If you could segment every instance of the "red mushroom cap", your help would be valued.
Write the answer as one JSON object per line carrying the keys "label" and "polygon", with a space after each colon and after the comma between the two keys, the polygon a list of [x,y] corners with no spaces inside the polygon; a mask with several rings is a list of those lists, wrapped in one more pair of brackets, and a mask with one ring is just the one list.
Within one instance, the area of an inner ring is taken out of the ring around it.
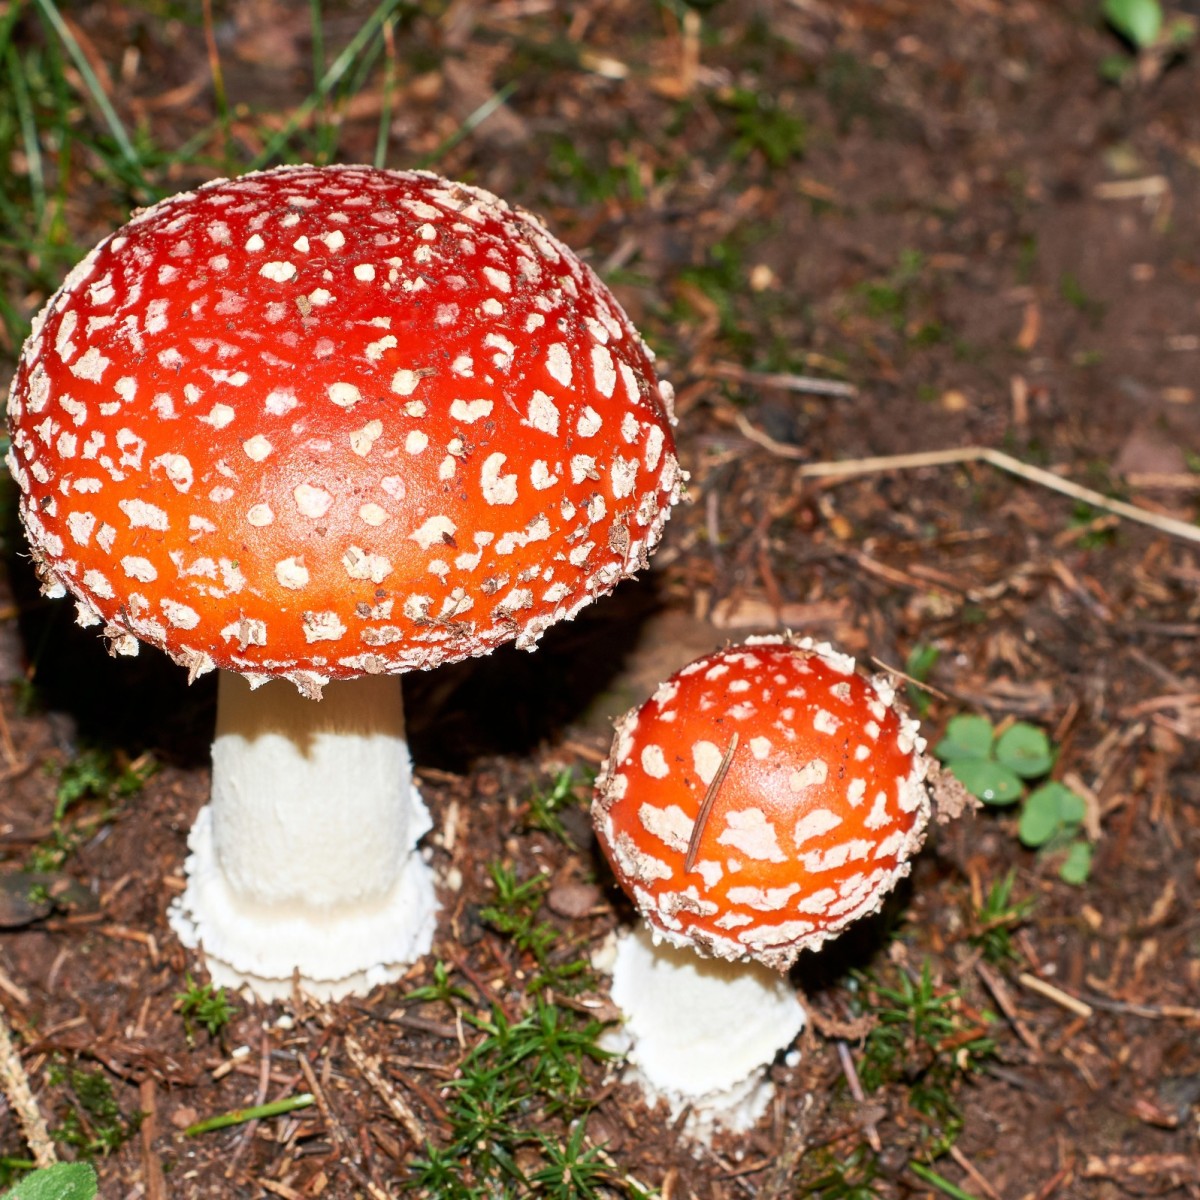
{"label": "red mushroom cap", "polygon": [[196,674],[217,665],[257,678],[283,673],[312,693],[327,679],[429,667],[479,654],[512,639],[522,647],[645,564],[679,491],[667,385],[656,382],[651,355],[611,294],[586,265],[531,217],[483,191],[429,175],[351,167],[290,167],[213,183],[143,210],[79,264],[39,316],[18,367],[10,395],[11,469],[22,490],[21,513],[46,588],[75,593],[83,623],[101,623],[113,649],[132,654],[139,638],[161,647]]}
{"label": "red mushroom cap", "polygon": [[861,916],[878,908],[884,896],[910,869],[910,860],[922,843],[931,805],[923,782],[925,763],[916,724],[894,706],[891,684],[856,674],[853,660],[824,645],[767,637],[703,657],[671,677],[644,705],[619,720],[612,751],[597,782],[594,816],[600,841],[618,879],[657,935],[723,958],[751,957],[783,971],[804,948],[815,948]]}

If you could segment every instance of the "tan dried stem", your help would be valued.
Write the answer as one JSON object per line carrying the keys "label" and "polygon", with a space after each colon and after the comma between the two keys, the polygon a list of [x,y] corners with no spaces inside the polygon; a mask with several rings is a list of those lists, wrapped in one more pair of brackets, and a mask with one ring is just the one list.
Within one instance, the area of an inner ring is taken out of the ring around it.
{"label": "tan dried stem", "polygon": [[[967,446],[909,454],[871,457],[831,462],[805,463],[798,468],[798,477],[831,480],[902,470],[980,462],[1102,510],[1185,540],[1200,543],[1200,526],[1115,499],[990,447]],[[735,423],[743,436],[780,457],[803,460],[808,455],[798,447],[778,441],[755,428],[741,412],[735,414]]]}
{"label": "tan dried stem", "polygon": [[39,1167],[50,1166],[57,1161],[55,1147],[39,1108],[7,1020],[0,1010],[0,1087],[16,1115],[34,1160]]}

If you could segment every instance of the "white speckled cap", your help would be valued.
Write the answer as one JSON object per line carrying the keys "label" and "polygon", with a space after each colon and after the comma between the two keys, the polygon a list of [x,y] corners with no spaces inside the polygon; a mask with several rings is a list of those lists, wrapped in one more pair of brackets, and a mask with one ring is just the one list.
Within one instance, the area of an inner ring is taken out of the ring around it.
{"label": "white speckled cap", "polygon": [[113,652],[134,653],[139,639],[163,648],[195,675],[219,665],[259,681],[282,674],[312,695],[330,678],[425,668],[487,652],[506,640],[524,646],[647,562],[679,490],[667,386],[656,381],[652,357],[613,297],[590,269],[533,218],[483,191],[428,174],[349,167],[287,167],[208,185],[144,209],[81,262],[39,316],[22,356],[9,398],[10,468],[22,491],[21,511],[44,587],[76,595],[81,624],[100,624]]}
{"label": "white speckled cap", "polygon": [[923,841],[930,812],[922,742],[915,722],[896,707],[890,683],[857,674],[853,659],[810,641],[763,637],[701,658],[675,674],[642,706],[619,720],[613,747],[598,780],[593,812],[599,839],[617,877],[658,938],[725,959],[751,957],[775,969],[787,969],[803,948],[815,948],[873,910],[905,874]]}

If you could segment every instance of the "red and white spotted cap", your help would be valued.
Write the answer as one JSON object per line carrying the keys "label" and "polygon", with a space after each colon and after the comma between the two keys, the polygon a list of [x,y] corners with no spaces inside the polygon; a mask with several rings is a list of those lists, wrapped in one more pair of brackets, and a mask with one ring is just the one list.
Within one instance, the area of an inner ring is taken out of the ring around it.
{"label": "red and white spotted cap", "polygon": [[523,647],[646,563],[679,491],[668,386],[656,380],[650,352],[597,276],[534,218],[483,191],[427,174],[349,167],[289,167],[206,185],[143,210],[80,263],[41,313],[24,350],[10,395],[11,470],[22,490],[21,511],[45,588],[75,593],[82,624],[101,624],[113,652],[135,653],[138,638],[163,648],[195,675],[220,665],[258,682],[282,674],[312,695],[330,678],[425,668],[483,653],[510,639]]}
{"label": "red and white spotted cap", "polygon": [[860,917],[877,909],[922,845],[930,811],[923,742],[915,722],[896,707],[890,683],[857,674],[853,659],[806,639],[762,638],[703,657],[676,673],[642,706],[619,720],[612,751],[598,779],[593,814],[601,843],[616,875],[658,937],[727,959],[751,957],[779,970],[787,969],[802,949],[814,949]]}

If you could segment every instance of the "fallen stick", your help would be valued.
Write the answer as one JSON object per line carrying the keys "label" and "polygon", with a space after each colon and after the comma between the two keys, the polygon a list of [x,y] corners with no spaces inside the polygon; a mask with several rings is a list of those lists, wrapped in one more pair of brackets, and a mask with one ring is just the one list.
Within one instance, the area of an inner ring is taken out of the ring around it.
{"label": "fallen stick", "polygon": [[1091,1019],[1094,1010],[1090,1005],[1042,979],[1027,972],[1021,972],[1018,976],[1018,981],[1024,986],[1048,999],[1082,1019]]}
{"label": "fallen stick", "polygon": [[[805,463],[798,468],[800,478],[845,479],[862,475],[937,466],[984,462],[1000,470],[1105,511],[1183,539],[1200,543],[1200,526],[1115,499],[990,447],[968,446],[934,451],[827,462]],[[735,415],[735,424],[744,436],[779,456],[803,460],[808,455],[798,447],[779,442],[756,428],[740,412]]]}
{"label": "fallen stick", "polygon": [[39,1167],[47,1167],[57,1162],[57,1155],[46,1124],[42,1116],[6,1019],[0,1010],[0,1087],[16,1115],[34,1160]]}

